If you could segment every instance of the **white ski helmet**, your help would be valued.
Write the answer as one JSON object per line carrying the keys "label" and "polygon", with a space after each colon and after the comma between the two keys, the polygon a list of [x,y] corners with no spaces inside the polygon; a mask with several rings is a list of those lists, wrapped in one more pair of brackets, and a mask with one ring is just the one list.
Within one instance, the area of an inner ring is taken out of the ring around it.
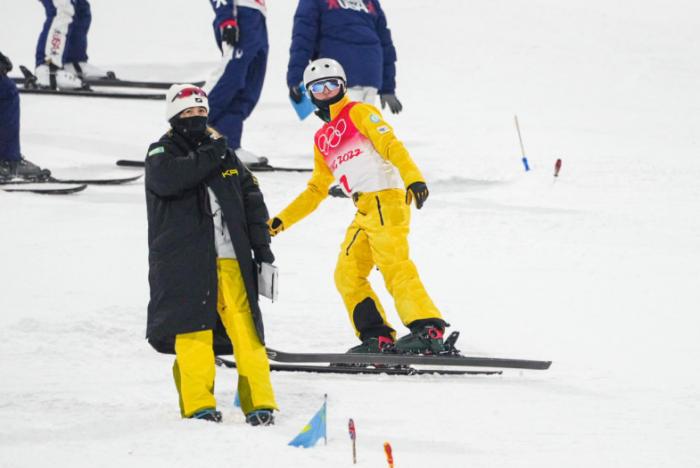
{"label": "white ski helmet", "polygon": [[204,107],[209,111],[207,94],[201,88],[191,84],[173,84],[168,90],[166,94],[166,121],[170,121],[174,117],[186,109],[193,107]]}
{"label": "white ski helmet", "polygon": [[336,60],[328,58],[323,58],[312,61],[306,68],[303,75],[304,86],[308,90],[310,84],[320,80],[332,78],[338,78],[342,80],[344,89],[347,87],[347,79],[343,67]]}

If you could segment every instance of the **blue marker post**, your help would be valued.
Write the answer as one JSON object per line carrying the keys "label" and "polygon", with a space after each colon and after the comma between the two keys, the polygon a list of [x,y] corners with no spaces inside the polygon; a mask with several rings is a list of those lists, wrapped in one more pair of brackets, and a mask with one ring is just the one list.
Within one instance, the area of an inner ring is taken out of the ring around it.
{"label": "blue marker post", "polygon": [[515,124],[518,136],[521,149],[522,159],[523,164],[526,172],[530,170],[529,164],[526,156],[522,139],[518,119],[516,114],[514,118],[515,120]]}

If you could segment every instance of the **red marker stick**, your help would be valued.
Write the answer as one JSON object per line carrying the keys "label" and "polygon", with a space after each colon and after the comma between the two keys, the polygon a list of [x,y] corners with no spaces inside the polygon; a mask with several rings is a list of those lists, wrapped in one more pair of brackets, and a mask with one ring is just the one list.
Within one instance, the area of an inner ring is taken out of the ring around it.
{"label": "red marker stick", "polygon": [[352,441],[353,465],[354,464],[356,464],[356,431],[353,419],[351,418],[348,423],[349,434]]}
{"label": "red marker stick", "polygon": [[554,177],[558,177],[560,171],[562,166],[562,161],[561,159],[557,159],[555,163],[554,172]]}

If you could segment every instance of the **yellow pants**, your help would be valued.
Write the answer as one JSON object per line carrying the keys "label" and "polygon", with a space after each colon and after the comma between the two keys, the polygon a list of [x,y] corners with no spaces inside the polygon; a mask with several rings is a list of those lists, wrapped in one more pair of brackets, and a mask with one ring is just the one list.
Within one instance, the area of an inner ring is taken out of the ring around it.
{"label": "yellow pants", "polygon": [[[254,410],[263,408],[278,409],[271,384],[269,363],[265,349],[257,336],[238,261],[234,259],[217,259],[218,285],[218,313],[229,337],[233,343],[238,372],[238,390],[242,411],[246,414]],[[206,330],[177,335],[175,341],[176,358],[173,367],[173,373],[180,400],[181,413],[183,417],[189,417],[201,409],[217,407],[214,396],[215,358],[212,347],[213,341],[213,330]]]}
{"label": "yellow pants", "polygon": [[[342,244],[335,272],[335,284],[344,301],[348,313],[358,336],[367,332],[367,328],[376,328],[379,321],[391,329],[384,311],[368,280],[372,268],[375,264],[382,274],[387,288],[394,300],[396,309],[404,325],[420,319],[443,318],[423,286],[414,263],[409,258],[408,236],[410,220],[410,206],[406,204],[404,191],[393,189],[362,194],[356,201],[357,212]],[[374,301],[376,309],[368,300]]]}

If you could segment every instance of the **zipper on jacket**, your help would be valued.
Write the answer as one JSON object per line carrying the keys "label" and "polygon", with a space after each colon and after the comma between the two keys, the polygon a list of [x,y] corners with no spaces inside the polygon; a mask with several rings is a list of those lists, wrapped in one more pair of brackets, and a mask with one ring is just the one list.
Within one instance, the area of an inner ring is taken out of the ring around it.
{"label": "zipper on jacket", "polygon": [[351,247],[354,243],[357,237],[361,231],[361,229],[358,229],[354,235],[351,241],[348,245],[345,252],[347,257],[349,255],[349,251]]}
{"label": "zipper on jacket", "polygon": [[384,224],[383,217],[381,208],[381,204],[378,196],[375,196],[376,201],[380,218],[380,222],[383,227]]}

